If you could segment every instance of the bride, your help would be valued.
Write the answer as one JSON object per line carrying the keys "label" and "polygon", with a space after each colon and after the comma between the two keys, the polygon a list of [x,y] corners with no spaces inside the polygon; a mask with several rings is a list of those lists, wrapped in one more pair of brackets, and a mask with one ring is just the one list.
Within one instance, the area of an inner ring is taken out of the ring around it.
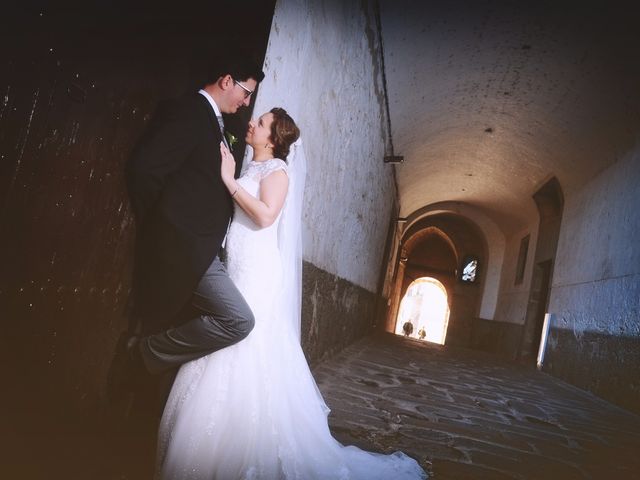
{"label": "bride", "polygon": [[250,123],[245,142],[253,148],[253,158],[240,178],[234,179],[235,163],[229,151],[221,144],[222,161],[221,176],[235,203],[235,214],[226,241],[228,273],[255,314],[255,328],[244,341],[183,365],[176,379],[165,408],[159,430],[156,478],[164,480],[315,479],[421,479],[427,476],[414,460],[399,452],[389,455],[369,453],[352,446],[344,447],[332,437],[327,424],[328,409],[315,383],[300,345],[301,257],[301,213],[305,174],[305,160],[297,126],[284,109],[275,108]]}

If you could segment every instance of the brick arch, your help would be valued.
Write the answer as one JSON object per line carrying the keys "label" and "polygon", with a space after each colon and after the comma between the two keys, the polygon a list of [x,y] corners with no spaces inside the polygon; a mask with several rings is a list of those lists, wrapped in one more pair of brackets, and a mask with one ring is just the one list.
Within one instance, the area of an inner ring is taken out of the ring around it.
{"label": "brick arch", "polygon": [[448,235],[438,227],[430,226],[414,233],[403,244],[400,260],[404,262],[404,279],[401,286],[400,298],[404,297],[409,286],[416,278],[428,276],[436,279],[442,283],[449,296],[452,284],[455,279],[457,266],[459,261],[456,246]]}
{"label": "brick arch", "polygon": [[444,241],[448,245],[455,256],[456,264],[460,260],[455,245],[449,236],[441,229],[435,226],[430,226],[411,232],[406,232],[409,234],[402,240],[403,250],[407,255],[411,255],[413,251],[423,245],[425,240],[431,237],[436,236]]}

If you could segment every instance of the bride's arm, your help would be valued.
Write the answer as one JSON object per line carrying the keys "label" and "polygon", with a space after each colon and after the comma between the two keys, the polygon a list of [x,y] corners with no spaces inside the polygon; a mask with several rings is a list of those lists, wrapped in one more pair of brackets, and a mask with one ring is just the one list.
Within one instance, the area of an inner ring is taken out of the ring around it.
{"label": "bride's arm", "polygon": [[255,224],[261,228],[265,228],[273,224],[281,210],[286,196],[288,185],[288,179],[287,175],[283,170],[279,170],[270,174],[260,182],[260,199],[256,198],[242,188],[235,179],[225,184],[232,195],[232,197],[245,212],[252,219]]}
{"label": "bride's arm", "polygon": [[279,170],[272,173],[263,179],[260,183],[260,198],[258,199],[243,189],[234,178],[235,168],[235,162],[232,155],[228,151],[225,153],[226,148],[221,147],[222,158],[221,173],[223,182],[234,200],[253,221],[259,228],[265,228],[273,224],[281,210],[283,206],[288,187],[288,176],[283,170]]}

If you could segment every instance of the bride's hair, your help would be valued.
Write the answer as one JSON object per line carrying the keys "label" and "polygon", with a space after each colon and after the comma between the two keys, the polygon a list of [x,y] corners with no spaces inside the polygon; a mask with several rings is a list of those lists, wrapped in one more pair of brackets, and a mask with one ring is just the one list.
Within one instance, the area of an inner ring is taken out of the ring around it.
{"label": "bride's hair", "polygon": [[269,111],[273,114],[273,121],[271,124],[271,130],[270,139],[274,145],[273,152],[275,157],[286,161],[290,147],[300,136],[300,131],[294,121],[284,109],[276,107]]}

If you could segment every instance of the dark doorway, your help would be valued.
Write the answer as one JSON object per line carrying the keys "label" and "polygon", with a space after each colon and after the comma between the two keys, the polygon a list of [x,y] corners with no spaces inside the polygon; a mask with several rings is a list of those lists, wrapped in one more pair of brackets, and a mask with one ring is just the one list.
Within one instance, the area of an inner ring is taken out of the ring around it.
{"label": "dark doorway", "polygon": [[549,293],[562,218],[562,214],[564,201],[561,187],[557,179],[553,177],[542,186],[533,196],[540,216],[540,220],[534,260],[535,264],[533,271],[525,322],[520,344],[519,356],[521,360],[527,363],[535,363],[544,322],[544,316],[548,307]]}
{"label": "dark doorway", "polygon": [[547,260],[536,264],[533,274],[529,304],[529,309],[534,312],[534,317],[526,326],[521,353],[522,359],[528,362],[535,361],[538,351],[544,323],[544,318],[547,311],[549,297],[552,272],[552,260]]}

